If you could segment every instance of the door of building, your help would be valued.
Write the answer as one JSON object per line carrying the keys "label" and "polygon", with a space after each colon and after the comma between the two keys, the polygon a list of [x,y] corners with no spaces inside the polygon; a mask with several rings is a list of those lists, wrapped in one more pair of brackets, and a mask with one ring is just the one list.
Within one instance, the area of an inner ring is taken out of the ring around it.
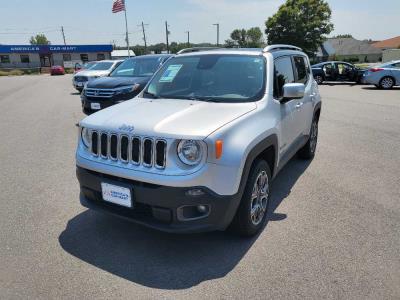
{"label": "door of building", "polygon": [[44,55],[40,55],[40,59],[41,67],[51,67],[53,63],[52,55],[51,54],[48,54]]}

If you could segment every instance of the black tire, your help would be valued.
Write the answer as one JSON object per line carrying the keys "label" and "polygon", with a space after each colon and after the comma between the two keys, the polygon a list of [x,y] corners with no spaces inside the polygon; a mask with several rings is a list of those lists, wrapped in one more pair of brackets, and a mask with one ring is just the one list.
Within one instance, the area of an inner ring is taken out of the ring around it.
{"label": "black tire", "polygon": [[320,75],[316,75],[314,78],[318,85],[321,85],[322,84],[324,80],[322,76]]}
{"label": "black tire", "polygon": [[[230,228],[237,234],[249,237],[253,236],[259,232],[264,226],[268,210],[270,194],[271,178],[271,172],[268,163],[263,160],[256,160],[252,165],[243,195],[242,194],[242,199]],[[257,198],[253,200],[253,190],[257,183],[262,183],[266,176],[267,180],[265,190],[259,194],[257,192]],[[252,206],[254,208],[254,212],[252,215]],[[256,210],[258,206],[259,210]]]}
{"label": "black tire", "polygon": [[316,116],[314,116],[313,120],[311,125],[309,138],[307,142],[298,152],[298,156],[303,159],[313,159],[315,155],[317,145],[318,137],[318,120]]}
{"label": "black tire", "polygon": [[395,82],[393,78],[389,76],[386,76],[382,78],[379,83],[379,87],[382,89],[392,89],[395,84]]}

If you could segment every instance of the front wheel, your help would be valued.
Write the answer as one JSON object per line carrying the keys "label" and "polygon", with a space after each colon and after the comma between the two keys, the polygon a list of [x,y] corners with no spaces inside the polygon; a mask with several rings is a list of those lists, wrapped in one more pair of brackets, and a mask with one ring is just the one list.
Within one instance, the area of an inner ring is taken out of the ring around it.
{"label": "front wheel", "polygon": [[268,163],[263,160],[256,160],[252,166],[238,210],[232,223],[233,230],[237,233],[244,236],[252,236],[258,233],[262,228],[266,218],[270,193],[271,173]]}
{"label": "front wheel", "polygon": [[312,159],[315,155],[316,148],[318,139],[318,121],[316,117],[314,117],[311,126],[309,138],[306,144],[299,150],[298,154],[300,158],[307,159]]}

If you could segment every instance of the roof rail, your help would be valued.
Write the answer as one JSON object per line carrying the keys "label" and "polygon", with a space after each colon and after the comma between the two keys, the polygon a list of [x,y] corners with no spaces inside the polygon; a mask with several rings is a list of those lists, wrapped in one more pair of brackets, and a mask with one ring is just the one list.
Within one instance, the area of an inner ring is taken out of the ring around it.
{"label": "roof rail", "polygon": [[269,52],[279,50],[291,50],[302,51],[302,49],[298,47],[291,45],[281,44],[277,44],[275,45],[270,45],[264,48],[263,51],[264,52]]}
{"label": "roof rail", "polygon": [[213,50],[222,49],[219,47],[194,47],[192,48],[187,48],[183,49],[178,52],[177,51],[177,55],[188,53],[197,52]]}

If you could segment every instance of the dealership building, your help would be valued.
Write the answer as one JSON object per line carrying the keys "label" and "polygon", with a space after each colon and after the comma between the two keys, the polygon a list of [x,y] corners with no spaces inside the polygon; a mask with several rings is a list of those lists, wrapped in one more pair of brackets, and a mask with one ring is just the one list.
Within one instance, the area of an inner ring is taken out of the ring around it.
{"label": "dealership building", "polygon": [[84,62],[108,59],[111,59],[112,45],[105,45],[0,45],[0,68],[26,68],[49,67],[55,65],[60,65],[64,66],[73,64],[72,62]]}

